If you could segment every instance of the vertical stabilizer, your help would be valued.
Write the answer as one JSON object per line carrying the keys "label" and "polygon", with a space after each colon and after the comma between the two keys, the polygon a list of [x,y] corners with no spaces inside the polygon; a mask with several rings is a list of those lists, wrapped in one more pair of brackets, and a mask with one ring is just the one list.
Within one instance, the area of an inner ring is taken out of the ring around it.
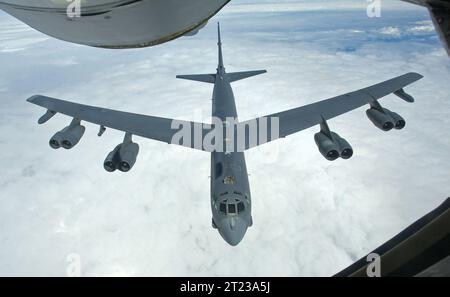
{"label": "vertical stabilizer", "polygon": [[218,23],[218,49],[219,55],[218,53],[219,59],[218,66],[218,70],[224,69],[223,54],[222,49],[221,34],[220,27],[220,23]]}
{"label": "vertical stabilizer", "polygon": [[262,74],[268,72],[265,70],[260,70],[239,72],[225,73],[225,69],[224,65],[223,56],[221,36],[220,23],[219,22],[217,27],[218,33],[218,64],[217,73],[215,74],[179,75],[178,74],[177,78],[190,80],[214,84],[217,76],[222,77],[226,76],[231,84],[233,82],[248,78],[253,76]]}

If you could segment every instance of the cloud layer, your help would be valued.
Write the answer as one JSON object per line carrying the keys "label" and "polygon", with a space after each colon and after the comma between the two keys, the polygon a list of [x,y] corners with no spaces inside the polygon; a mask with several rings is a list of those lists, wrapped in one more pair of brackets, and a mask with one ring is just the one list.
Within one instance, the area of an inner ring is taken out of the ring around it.
{"label": "cloud layer", "polygon": [[[380,19],[368,19],[364,9],[267,12],[236,12],[238,5],[232,4],[217,16],[197,35],[152,48],[120,51],[97,49],[74,45],[49,38],[0,13],[0,134],[0,156],[4,166],[0,178],[0,275],[66,275],[68,254],[77,253],[82,259],[82,275],[254,276],[332,275],[372,250],[444,200],[450,193],[448,164],[450,160],[449,115],[450,85],[450,61],[430,25],[426,10],[407,11],[386,10]],[[69,119],[59,116],[44,126],[37,126],[36,121],[43,111],[25,102],[32,94],[43,94],[77,102],[152,115],[190,119],[197,115],[210,116],[211,85],[175,80],[175,74],[214,72],[217,59],[215,21],[222,22],[225,62],[228,71],[268,69],[268,74],[233,84],[239,115],[243,120],[306,104],[360,88],[411,71],[422,73],[426,78],[407,89],[418,101],[410,105],[390,95],[380,103],[406,117],[407,128],[386,134],[372,126],[365,116],[363,108],[331,121],[330,126],[353,145],[356,155],[350,160],[330,163],[321,157],[313,141],[314,128],[246,153],[252,191],[254,224],[238,247],[229,247],[211,226],[209,191],[210,158],[208,154],[137,138],[142,150],[135,168],[128,174],[108,174],[101,168],[104,158],[124,136],[109,129],[102,139],[96,137],[97,127],[88,124],[85,138],[71,151],[53,151],[48,146],[49,136],[69,123]]]}

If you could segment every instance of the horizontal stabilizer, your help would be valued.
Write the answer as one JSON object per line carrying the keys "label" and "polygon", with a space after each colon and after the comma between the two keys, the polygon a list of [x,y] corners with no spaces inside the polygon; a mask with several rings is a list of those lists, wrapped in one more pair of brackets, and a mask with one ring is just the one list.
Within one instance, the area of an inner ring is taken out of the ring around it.
{"label": "horizontal stabilizer", "polygon": [[266,73],[268,71],[264,70],[258,70],[256,71],[237,72],[231,73],[227,73],[228,79],[229,77],[229,82],[233,82],[244,79],[254,76]]}
{"label": "horizontal stabilizer", "polygon": [[202,82],[215,84],[216,75],[214,74],[199,74],[197,75],[177,75],[176,77],[180,79],[183,79],[197,81]]}

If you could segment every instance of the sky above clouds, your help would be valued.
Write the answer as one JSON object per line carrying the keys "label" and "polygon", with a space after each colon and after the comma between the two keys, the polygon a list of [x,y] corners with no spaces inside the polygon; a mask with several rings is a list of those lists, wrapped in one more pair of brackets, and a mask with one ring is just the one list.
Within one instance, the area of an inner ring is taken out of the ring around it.
{"label": "sky above clouds", "polygon": [[[232,3],[222,11],[198,34],[152,48],[129,50],[96,49],[55,40],[31,29],[8,15],[0,13],[0,157],[4,166],[0,178],[0,275],[64,276],[68,265],[67,257],[72,254],[80,255],[83,276],[327,276],[336,273],[375,248],[441,203],[450,193],[450,140],[448,129],[450,125],[450,61],[439,41],[426,10],[394,1],[383,1],[382,18],[367,18],[366,3],[356,1],[302,1],[276,1],[240,1]],[[81,103],[164,117],[200,120],[209,119],[212,85],[174,79],[176,74],[213,73],[217,65],[216,20],[221,22],[227,71],[267,69],[267,74],[233,84],[240,119],[244,120],[303,105],[361,88],[412,71],[421,73],[425,78],[406,89],[417,99],[412,105],[391,95],[381,100],[382,105],[406,117],[407,126],[404,130],[385,133],[374,127],[365,116],[365,107],[330,121],[330,127],[353,144],[355,154],[351,160],[326,161],[317,150],[313,138],[318,126],[246,153],[253,201],[253,224],[238,247],[229,247],[211,226],[209,187],[210,155],[135,137],[141,148],[136,167],[127,174],[105,172],[102,165],[105,157],[123,138],[121,133],[109,129],[100,140],[96,135],[98,127],[88,124],[85,138],[71,151],[50,150],[48,139],[71,121],[59,115],[42,127],[35,123],[44,111],[24,101],[33,94],[41,94]]]}

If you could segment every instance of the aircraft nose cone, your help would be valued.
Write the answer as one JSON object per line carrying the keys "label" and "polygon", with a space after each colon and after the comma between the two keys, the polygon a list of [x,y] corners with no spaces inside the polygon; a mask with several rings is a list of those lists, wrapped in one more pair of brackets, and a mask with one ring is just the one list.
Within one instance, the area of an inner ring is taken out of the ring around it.
{"label": "aircraft nose cone", "polygon": [[246,223],[242,218],[236,217],[232,217],[224,220],[222,226],[221,230],[221,234],[225,241],[232,246],[235,246],[239,244],[242,240],[246,232],[247,228],[248,227]]}

